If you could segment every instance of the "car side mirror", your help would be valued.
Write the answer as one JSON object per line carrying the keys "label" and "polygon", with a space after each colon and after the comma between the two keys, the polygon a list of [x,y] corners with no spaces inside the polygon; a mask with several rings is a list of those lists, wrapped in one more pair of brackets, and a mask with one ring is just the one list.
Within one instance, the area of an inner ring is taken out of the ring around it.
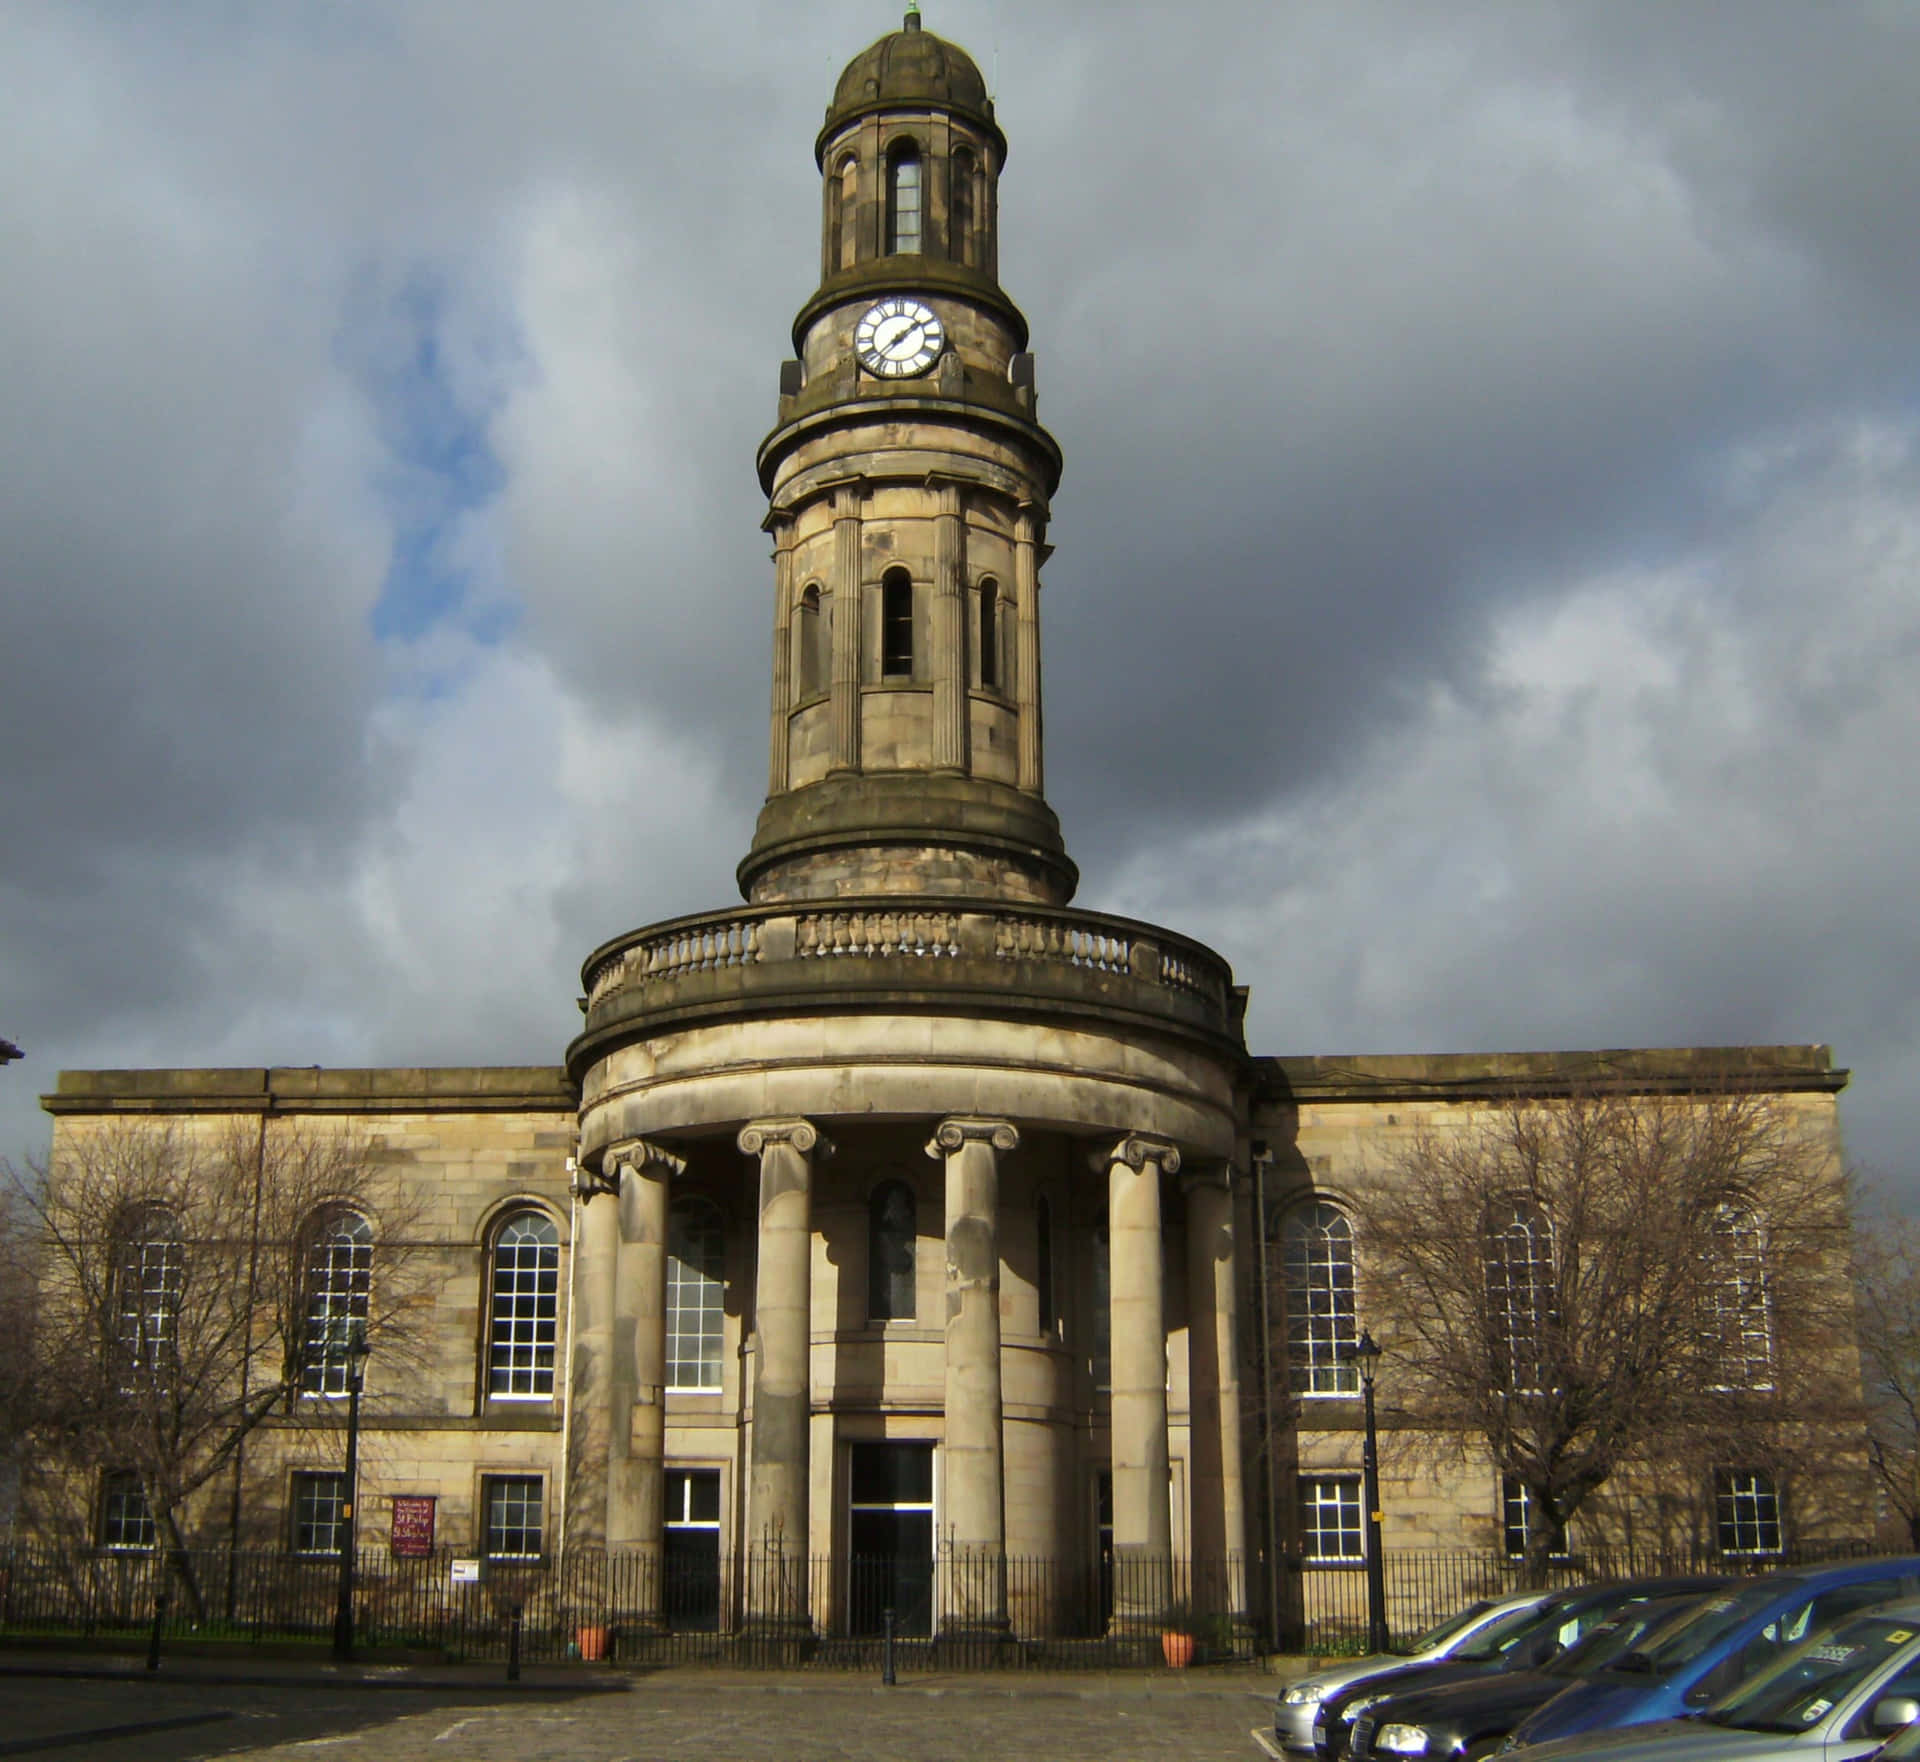
{"label": "car side mirror", "polygon": [[1889,1733],[1903,1729],[1920,1719],[1920,1699],[1902,1696],[1888,1696],[1873,1705],[1871,1716],[1872,1729],[1877,1733]]}

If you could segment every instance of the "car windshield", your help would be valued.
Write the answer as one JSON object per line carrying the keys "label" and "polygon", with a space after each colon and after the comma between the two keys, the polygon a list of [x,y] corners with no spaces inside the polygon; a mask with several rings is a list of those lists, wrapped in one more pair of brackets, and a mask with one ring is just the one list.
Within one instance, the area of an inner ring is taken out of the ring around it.
{"label": "car windshield", "polygon": [[1548,1674],[1560,1677],[1581,1677],[1607,1666],[1639,1644],[1698,1598],[1664,1598],[1634,1605],[1608,1618],[1542,1668]]}
{"label": "car windshield", "polygon": [[1503,1655],[1529,1633],[1539,1627],[1560,1620],[1565,1605],[1562,1601],[1517,1610],[1493,1622],[1458,1649],[1454,1656],[1468,1660],[1490,1660]]}
{"label": "car windshield", "polygon": [[1865,1679],[1908,1648],[1920,1632],[1920,1627],[1881,1615],[1848,1620],[1792,1651],[1750,1681],[1729,1693],[1703,1715],[1713,1724],[1763,1732],[1799,1732],[1816,1723]]}
{"label": "car windshield", "polygon": [[1735,1593],[1713,1596],[1671,1621],[1642,1646],[1622,1654],[1618,1666],[1667,1675],[1698,1658],[1724,1636],[1783,1598],[1783,1584],[1778,1579]]}
{"label": "car windshield", "polygon": [[1416,1654],[1437,1649],[1464,1632],[1480,1621],[1491,1605],[1486,1600],[1478,1600],[1468,1605],[1464,1610],[1431,1628],[1412,1642],[1410,1651]]}

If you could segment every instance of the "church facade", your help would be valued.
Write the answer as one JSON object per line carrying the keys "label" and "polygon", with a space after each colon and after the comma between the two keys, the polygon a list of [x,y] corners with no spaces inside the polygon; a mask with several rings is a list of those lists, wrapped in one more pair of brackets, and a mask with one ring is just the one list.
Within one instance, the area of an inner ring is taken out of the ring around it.
{"label": "church facade", "polygon": [[[1222,956],[1173,930],[1076,908],[1077,875],[1044,792],[1041,584],[1062,453],[1040,420],[1027,321],[998,283],[998,190],[1008,147],[977,67],[910,17],[844,70],[815,145],[822,194],[820,284],[796,316],[773,428],[757,453],[774,561],[768,796],[737,878],[743,904],[615,936],[585,960],[582,1030],[555,1068],[66,1072],[51,1096],[56,1157],[119,1120],[173,1120],[184,1130],[354,1134],[406,1216],[424,1289],[410,1355],[367,1365],[358,1522],[363,1545],[424,1525],[436,1546],[512,1560],[607,1554],[642,1563],[639,1619],[670,1621],[688,1585],[713,1587],[701,1619],[801,1628],[869,1623],[883,1601],[926,1630],[1035,1628],[1058,1620],[1008,1562],[1056,1562],[1095,1587],[1103,1620],[1148,1622],[1182,1598],[1237,1617],[1259,1605],[1263,1573],[1358,1560],[1360,1498],[1350,1195],[1397,1136],[1523,1094],[1551,1096],[1594,1081],[1661,1092],[1700,1075],[1777,1095],[1838,1162],[1837,1074],[1823,1048],[1457,1058],[1273,1059],[1248,1054],[1244,996]],[[307,1422],[336,1390],[320,1386],[257,1434],[226,1498],[206,1500],[204,1537],[323,1552],[342,1522],[337,1432]],[[1499,1550],[1525,1516],[1470,1452],[1451,1464],[1388,1457],[1388,1545]],[[380,1275],[380,1205],[327,1237],[319,1304],[350,1313]],[[1783,1494],[1760,1465],[1728,1462],[1759,1530],[1781,1531]],[[130,1509],[108,1479],[96,1497],[103,1545]]]}

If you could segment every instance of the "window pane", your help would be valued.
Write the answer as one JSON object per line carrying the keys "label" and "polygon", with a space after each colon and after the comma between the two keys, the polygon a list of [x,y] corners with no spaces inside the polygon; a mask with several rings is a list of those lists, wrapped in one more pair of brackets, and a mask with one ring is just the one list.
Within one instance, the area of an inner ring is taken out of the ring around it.
{"label": "window pane", "polygon": [[1357,1368],[1352,1356],[1357,1340],[1353,1245],[1350,1222],[1336,1206],[1316,1200],[1288,1211],[1283,1230],[1282,1268],[1290,1385],[1293,1393],[1316,1396],[1349,1395],[1359,1392]]}
{"label": "window pane", "polygon": [[1359,1478],[1350,1476],[1308,1477],[1299,1481],[1300,1523],[1303,1554],[1310,1561],[1347,1561],[1364,1559]]}
{"label": "window pane", "polygon": [[882,588],[882,672],[884,677],[911,677],[913,670],[914,625],[912,582],[904,572],[891,572],[884,578]]}
{"label": "window pane", "polygon": [[1716,1476],[1716,1514],[1718,1539],[1721,1552],[1770,1555],[1782,1551],[1782,1529],[1777,1488],[1771,1477],[1762,1471],[1717,1471]]}
{"label": "window pane", "polygon": [[548,1398],[552,1395],[558,1283],[558,1243],[556,1226],[546,1217],[529,1213],[513,1217],[500,1231],[494,1256],[489,1337],[489,1394],[506,1398]]}
{"label": "window pane", "polygon": [[138,1476],[130,1473],[115,1473],[107,1477],[103,1497],[101,1540],[103,1546],[115,1549],[151,1549],[155,1544],[156,1528]]}
{"label": "window pane", "polygon": [[338,1554],[345,1534],[344,1475],[336,1473],[304,1473],[294,1476],[292,1547],[301,1554]]}
{"label": "window pane", "polygon": [[372,1232],[367,1220],[354,1213],[343,1213],[321,1225],[309,1250],[305,1364],[301,1384],[304,1394],[338,1396],[349,1393],[348,1327],[357,1321],[363,1328],[368,1314]]}
{"label": "window pane", "polygon": [[542,1481],[536,1477],[488,1477],[485,1483],[485,1553],[491,1556],[535,1557],[542,1552]]}
{"label": "window pane", "polygon": [[1518,1391],[1537,1391],[1545,1385],[1545,1332],[1552,1301],[1551,1232],[1544,1214],[1526,1200],[1504,1205],[1490,1220],[1487,1241],[1487,1274],[1492,1343],[1497,1360],[1495,1368],[1504,1387]]}
{"label": "window pane", "polygon": [[162,1376],[173,1360],[177,1323],[185,1277],[184,1252],[171,1215],[157,1208],[143,1212],[128,1223],[128,1237],[120,1250],[115,1278],[117,1326],[123,1372],[131,1379],[138,1373],[149,1379]]}
{"label": "window pane", "polygon": [[713,1391],[721,1388],[724,1333],[723,1264],[724,1242],[718,1212],[703,1202],[687,1202],[675,1206],[670,1223],[667,1292],[667,1380],[669,1389]]}
{"label": "window pane", "polygon": [[[1502,1482],[1503,1526],[1506,1551],[1510,1557],[1518,1558],[1525,1555],[1532,1534],[1533,1510],[1530,1489],[1516,1477],[1507,1476]],[[1551,1553],[1554,1559],[1567,1558],[1567,1545],[1564,1530],[1554,1537]]]}
{"label": "window pane", "polygon": [[913,1443],[855,1443],[850,1450],[850,1504],[866,1506],[923,1505],[932,1501],[932,1445]]}
{"label": "window pane", "polygon": [[1763,1391],[1774,1388],[1770,1300],[1763,1235],[1754,1217],[1724,1206],[1717,1213],[1709,1236],[1703,1344],[1718,1369],[1718,1388]]}
{"label": "window pane", "polygon": [[909,1320],[916,1315],[915,1279],[917,1240],[916,1202],[910,1189],[903,1182],[888,1182],[875,1191],[870,1201],[869,1258],[869,1317],[876,1320]]}
{"label": "window pane", "polygon": [[921,233],[921,169],[919,159],[909,151],[894,157],[890,167],[889,220],[889,251],[893,253],[918,253],[922,250]]}

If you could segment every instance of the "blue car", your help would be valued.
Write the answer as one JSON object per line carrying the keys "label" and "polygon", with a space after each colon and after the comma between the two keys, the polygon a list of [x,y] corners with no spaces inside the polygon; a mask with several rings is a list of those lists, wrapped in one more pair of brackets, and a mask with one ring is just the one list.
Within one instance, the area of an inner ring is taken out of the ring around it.
{"label": "blue car", "polygon": [[1906,1556],[1784,1571],[1711,1595],[1649,1636],[1643,1645],[1569,1687],[1529,1715],[1502,1746],[1501,1753],[1570,1736],[1693,1715],[1847,1612],[1920,1593],[1920,1557]]}

